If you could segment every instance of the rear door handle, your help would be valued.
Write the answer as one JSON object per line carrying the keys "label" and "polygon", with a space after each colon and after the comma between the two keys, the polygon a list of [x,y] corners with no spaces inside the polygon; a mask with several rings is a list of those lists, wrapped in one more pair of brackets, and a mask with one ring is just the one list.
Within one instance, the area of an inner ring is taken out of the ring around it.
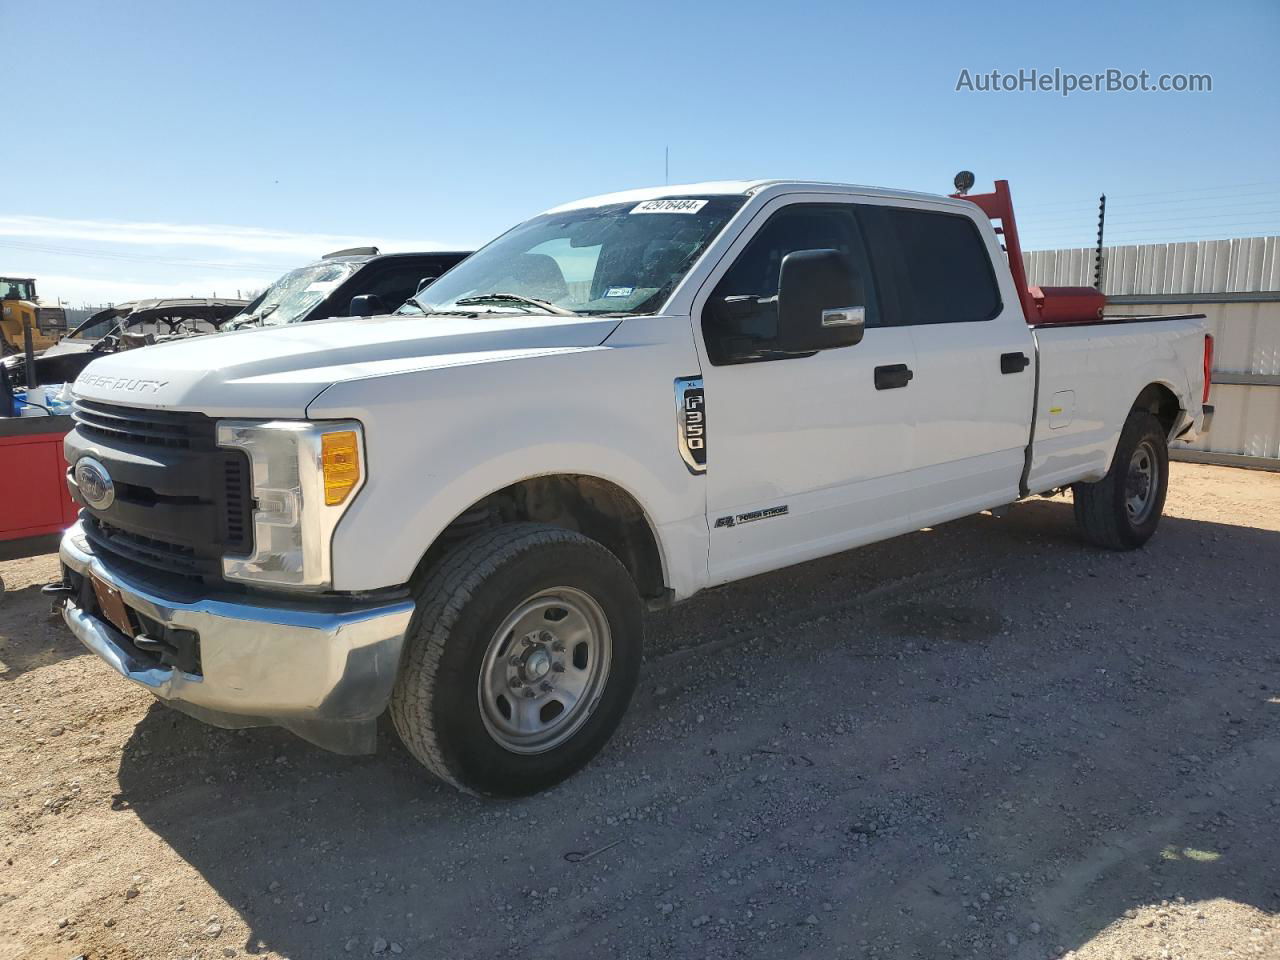
{"label": "rear door handle", "polygon": [[874,367],[874,383],[877,390],[893,389],[907,386],[914,375],[912,370],[905,364],[895,364]]}
{"label": "rear door handle", "polygon": [[1013,374],[1022,372],[1030,363],[1030,359],[1022,352],[1011,352],[1002,354],[1000,358],[1000,368],[1002,374]]}

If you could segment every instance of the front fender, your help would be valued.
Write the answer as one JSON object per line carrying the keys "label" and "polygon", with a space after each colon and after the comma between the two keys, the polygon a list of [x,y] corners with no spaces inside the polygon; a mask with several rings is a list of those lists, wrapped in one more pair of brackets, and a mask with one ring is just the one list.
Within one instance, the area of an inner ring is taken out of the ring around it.
{"label": "front fender", "polygon": [[334,589],[369,590],[406,583],[427,548],[454,518],[488,494],[530,477],[558,474],[584,474],[612,482],[636,498],[653,530],[670,584],[682,595],[692,590],[680,582],[705,578],[705,548],[687,542],[700,528],[705,539],[705,496],[701,479],[690,474],[676,451],[672,380],[655,364],[654,348],[587,347],[537,356],[489,361],[339,383],[328,388],[308,408],[309,418],[357,418],[365,427],[367,483],[336,529],[334,541]]}

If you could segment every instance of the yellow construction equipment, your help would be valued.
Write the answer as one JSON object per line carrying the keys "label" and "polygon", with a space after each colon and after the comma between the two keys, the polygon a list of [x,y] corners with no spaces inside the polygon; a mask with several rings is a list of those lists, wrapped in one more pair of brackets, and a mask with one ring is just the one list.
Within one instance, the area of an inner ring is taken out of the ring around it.
{"label": "yellow construction equipment", "polygon": [[0,355],[23,352],[25,348],[25,329],[30,328],[33,351],[41,351],[57,342],[57,337],[41,329],[38,320],[38,303],[34,279],[0,277]]}

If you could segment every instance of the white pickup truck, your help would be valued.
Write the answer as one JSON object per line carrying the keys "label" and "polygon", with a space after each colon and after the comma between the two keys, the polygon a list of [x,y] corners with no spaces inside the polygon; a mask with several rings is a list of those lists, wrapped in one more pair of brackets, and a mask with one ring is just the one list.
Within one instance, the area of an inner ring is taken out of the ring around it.
{"label": "white pickup truck", "polygon": [[442,779],[477,794],[517,795],[548,787],[588,762],[615,730],[638,681],[644,607],[684,600],[700,590],[1071,486],[1082,534],[1104,548],[1135,549],[1154,533],[1166,495],[1168,443],[1207,429],[1205,376],[1211,344],[1201,316],[1102,319],[1094,291],[1027,289],[1006,184],[981,197],[956,198],[825,183],[763,181],[711,183],[624,192],[563,205],[518,225],[445,275],[394,314],[239,332],[103,357],[76,380],[75,428],[65,440],[71,490],[84,509],[61,543],[63,616],[75,635],[119,672],[178,709],[220,726],[279,725],[333,751],[369,752],[384,710],[412,754]]}

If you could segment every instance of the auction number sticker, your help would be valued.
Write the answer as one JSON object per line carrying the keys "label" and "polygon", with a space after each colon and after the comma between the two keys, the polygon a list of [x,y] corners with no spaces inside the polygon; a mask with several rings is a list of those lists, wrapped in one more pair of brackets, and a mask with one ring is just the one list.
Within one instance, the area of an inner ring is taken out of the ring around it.
{"label": "auction number sticker", "polygon": [[662,213],[697,214],[708,202],[704,199],[656,199],[642,202],[629,212],[633,214]]}

